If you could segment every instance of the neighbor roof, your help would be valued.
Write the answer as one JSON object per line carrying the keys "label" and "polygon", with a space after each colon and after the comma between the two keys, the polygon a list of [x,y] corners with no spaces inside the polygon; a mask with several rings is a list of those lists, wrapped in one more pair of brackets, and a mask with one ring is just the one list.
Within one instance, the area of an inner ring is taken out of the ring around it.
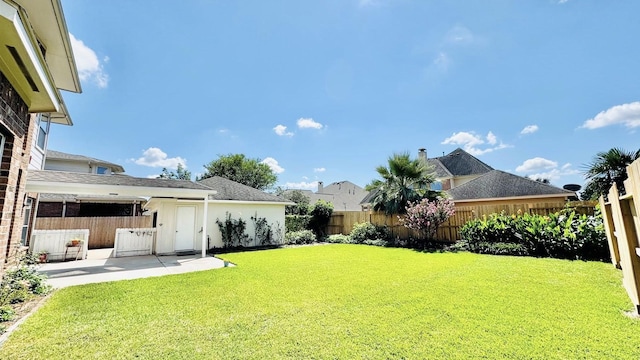
{"label": "neighbor roof", "polygon": [[470,154],[461,148],[457,148],[449,154],[439,157],[427,159],[428,163],[434,166],[437,177],[442,178],[457,176],[476,175],[485,173],[493,170],[493,168]]}
{"label": "neighbor roof", "polygon": [[208,187],[218,192],[212,196],[212,200],[224,200],[247,201],[272,202],[291,203],[290,201],[281,197],[269,194],[262,191],[240,183],[218,176],[212,177],[198,181],[197,183]]}
{"label": "neighbor roof", "polygon": [[572,196],[576,193],[547,184],[498,170],[493,170],[453,189],[446,191],[453,200],[461,200],[516,197],[552,195],[561,195]]}
{"label": "neighbor roof", "polygon": [[120,165],[103,160],[98,159],[82,155],[71,154],[53,150],[47,150],[45,160],[56,160],[73,161],[87,163],[92,163],[98,165],[105,165],[112,168],[112,171],[116,173],[121,173],[125,172],[124,168]]}

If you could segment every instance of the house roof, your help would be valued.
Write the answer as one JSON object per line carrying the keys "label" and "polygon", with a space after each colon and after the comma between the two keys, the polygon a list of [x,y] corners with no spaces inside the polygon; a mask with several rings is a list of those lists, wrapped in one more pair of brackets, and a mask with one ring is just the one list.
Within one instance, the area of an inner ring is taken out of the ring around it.
{"label": "house roof", "polygon": [[85,163],[99,165],[103,165],[107,166],[111,168],[113,172],[117,173],[121,173],[125,172],[124,168],[120,165],[103,160],[90,157],[82,155],[71,154],[53,150],[47,150],[45,157],[45,161],[48,160],[53,160],[72,161]]}
{"label": "house roof", "polygon": [[449,154],[439,157],[427,159],[428,163],[434,166],[437,177],[442,178],[482,174],[493,170],[493,168],[470,154],[461,148],[457,148]]}
{"label": "house roof", "polygon": [[217,193],[211,197],[214,200],[229,200],[240,201],[263,202],[272,202],[291,203],[290,201],[281,197],[269,194],[262,191],[240,183],[218,176],[208,178],[198,181],[197,183],[208,187],[215,190]]}
{"label": "house roof", "polygon": [[124,175],[115,175],[107,176],[95,174],[45,170],[27,170],[26,192],[67,194],[94,195],[104,196],[108,195],[177,198],[192,198],[197,199],[210,198],[215,193],[215,189],[187,180],[138,178]]}
{"label": "house roof", "polygon": [[498,170],[492,170],[477,178],[450,190],[446,191],[453,200],[461,200],[518,197],[553,195],[561,195],[572,196],[576,193],[547,184]]}

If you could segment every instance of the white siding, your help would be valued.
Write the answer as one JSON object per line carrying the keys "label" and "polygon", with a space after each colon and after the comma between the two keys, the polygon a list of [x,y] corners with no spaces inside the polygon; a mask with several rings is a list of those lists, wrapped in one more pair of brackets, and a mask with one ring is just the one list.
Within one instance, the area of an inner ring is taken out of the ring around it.
{"label": "white siding", "polygon": [[[280,234],[273,236],[277,239],[284,239],[285,217],[285,204],[236,203],[217,203],[213,202],[209,204],[207,227],[207,234],[210,240],[209,248],[220,248],[224,246],[216,220],[224,221],[227,211],[231,214],[232,219],[242,218],[247,224],[246,232],[253,240],[255,232],[254,224],[250,217],[266,218],[275,233],[279,227]],[[202,238],[201,230],[203,226],[202,220],[203,216],[203,201],[180,201],[173,199],[154,199],[148,204],[148,208],[151,213],[157,211],[156,246],[156,254],[166,254],[175,252],[174,246],[176,226],[176,218],[177,206],[196,205],[196,216],[195,223],[196,229],[195,250],[201,250]]]}
{"label": "white siding", "polygon": [[211,247],[223,248],[223,241],[216,220],[224,221],[226,218],[226,213],[230,212],[232,220],[242,218],[246,223],[246,232],[252,240],[254,239],[255,227],[251,217],[266,218],[274,233],[276,233],[278,226],[281,232],[279,236],[275,235],[276,239],[283,239],[284,235],[285,219],[285,205],[271,204],[258,204],[260,203],[248,204],[212,203],[209,208],[208,232],[211,239]]}
{"label": "white siding", "polygon": [[50,159],[46,161],[44,169],[46,170],[63,171],[82,173],[91,173],[92,171],[91,167],[86,163],[79,163],[75,161],[53,160]]}
{"label": "white siding", "polygon": [[29,165],[28,169],[37,170],[42,170],[44,167],[44,152],[41,150],[35,145],[36,143],[35,136],[34,139],[31,149]]}

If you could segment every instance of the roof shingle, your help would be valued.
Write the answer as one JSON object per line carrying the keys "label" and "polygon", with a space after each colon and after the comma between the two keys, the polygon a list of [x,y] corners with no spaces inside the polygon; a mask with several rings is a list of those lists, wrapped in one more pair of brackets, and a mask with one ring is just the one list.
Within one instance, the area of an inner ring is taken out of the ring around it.
{"label": "roof shingle", "polygon": [[453,200],[463,200],[493,198],[499,198],[529,196],[552,195],[561,195],[572,196],[576,193],[547,184],[498,170],[493,170],[477,178],[450,190],[446,191]]}

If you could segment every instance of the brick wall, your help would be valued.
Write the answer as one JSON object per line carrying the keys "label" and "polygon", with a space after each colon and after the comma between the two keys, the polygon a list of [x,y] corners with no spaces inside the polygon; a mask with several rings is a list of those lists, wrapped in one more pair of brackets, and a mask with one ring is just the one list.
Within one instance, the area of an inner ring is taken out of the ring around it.
{"label": "brick wall", "polygon": [[4,147],[1,154],[0,173],[0,272],[9,255],[19,246],[23,219],[23,202],[27,170],[30,152],[30,146],[35,126],[28,111],[27,106],[5,76],[0,71],[0,131],[5,139]]}

